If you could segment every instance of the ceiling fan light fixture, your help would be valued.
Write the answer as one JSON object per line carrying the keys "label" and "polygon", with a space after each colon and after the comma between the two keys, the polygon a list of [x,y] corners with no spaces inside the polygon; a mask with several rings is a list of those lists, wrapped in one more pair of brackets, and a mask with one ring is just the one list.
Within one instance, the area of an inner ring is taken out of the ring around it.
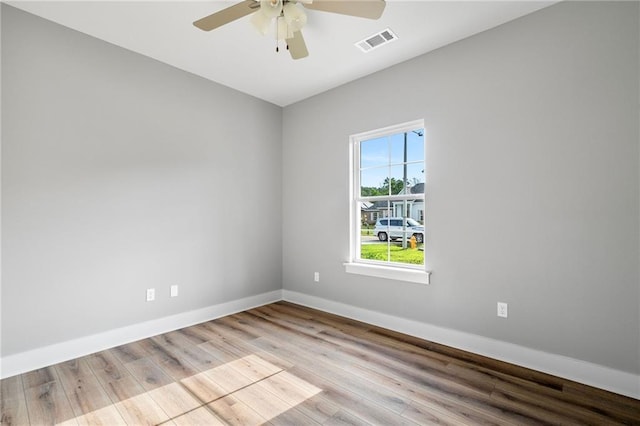
{"label": "ceiling fan light fixture", "polygon": [[251,23],[257,31],[264,35],[268,33],[272,19],[259,11],[252,15],[251,19]]}
{"label": "ceiling fan light fixture", "polygon": [[288,39],[293,37],[293,30],[291,26],[287,24],[286,20],[282,17],[278,17],[276,25],[276,40],[283,40]]}
{"label": "ceiling fan light fixture", "polygon": [[285,20],[289,26],[294,31],[299,31],[305,26],[307,21],[307,17],[303,10],[297,7],[295,3],[289,2],[283,6],[283,12]]}
{"label": "ceiling fan light fixture", "polygon": [[263,14],[270,19],[275,18],[281,15],[283,7],[283,0],[278,0],[274,1],[268,0],[260,0],[260,9],[257,13]]}

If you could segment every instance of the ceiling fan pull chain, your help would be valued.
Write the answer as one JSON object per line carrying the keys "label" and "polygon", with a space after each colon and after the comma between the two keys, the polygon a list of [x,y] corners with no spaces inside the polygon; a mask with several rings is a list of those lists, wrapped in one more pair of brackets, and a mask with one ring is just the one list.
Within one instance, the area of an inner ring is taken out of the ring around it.
{"label": "ceiling fan pull chain", "polygon": [[278,26],[278,21],[279,17],[276,17],[275,21],[276,33],[276,53],[280,52],[279,51],[279,47]]}

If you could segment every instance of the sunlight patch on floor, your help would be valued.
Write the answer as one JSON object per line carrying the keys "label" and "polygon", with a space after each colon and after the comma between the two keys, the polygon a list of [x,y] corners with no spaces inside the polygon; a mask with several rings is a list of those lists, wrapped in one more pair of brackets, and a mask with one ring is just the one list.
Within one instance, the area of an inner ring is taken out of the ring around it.
{"label": "sunlight patch on floor", "polygon": [[204,424],[213,425],[239,422],[244,425],[260,424],[273,419],[306,400],[320,393],[321,389],[272,364],[253,354],[218,366],[170,384],[156,388],[106,407],[66,421],[63,425],[102,424],[114,425],[125,424],[170,424],[183,425]]}

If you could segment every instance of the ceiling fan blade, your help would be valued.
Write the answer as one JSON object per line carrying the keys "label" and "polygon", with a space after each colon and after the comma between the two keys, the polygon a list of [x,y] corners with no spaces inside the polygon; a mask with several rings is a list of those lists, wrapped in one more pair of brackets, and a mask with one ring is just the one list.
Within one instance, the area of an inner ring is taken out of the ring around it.
{"label": "ceiling fan blade", "polygon": [[260,6],[260,3],[254,0],[245,0],[241,2],[193,22],[193,25],[202,30],[206,31],[210,31],[259,10]]}
{"label": "ceiling fan blade", "polygon": [[308,56],[309,54],[301,31],[295,31],[292,38],[286,39],[289,51],[292,59],[300,59]]}
{"label": "ceiling fan blade", "polygon": [[312,4],[303,3],[303,6],[309,9],[347,15],[372,19],[376,19],[380,18],[385,8],[386,4],[384,0],[313,0]]}

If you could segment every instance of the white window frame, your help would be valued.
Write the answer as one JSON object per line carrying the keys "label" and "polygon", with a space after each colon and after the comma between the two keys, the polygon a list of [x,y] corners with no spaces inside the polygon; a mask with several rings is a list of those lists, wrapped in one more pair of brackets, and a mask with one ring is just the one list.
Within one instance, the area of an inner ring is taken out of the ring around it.
{"label": "white window frame", "polygon": [[[425,249],[425,260],[423,265],[413,265],[374,261],[360,258],[360,244],[361,226],[359,205],[362,201],[360,194],[360,142],[367,140],[412,131],[416,129],[425,129],[424,120],[416,120],[375,130],[355,134],[350,136],[350,152],[349,183],[350,241],[349,260],[344,263],[346,272],[350,273],[423,284],[429,284],[431,271],[427,269],[427,258]],[[403,199],[415,195],[406,194],[402,195],[391,195],[385,198],[391,201]],[[425,192],[422,196],[426,197],[427,172],[425,163]],[[425,158],[426,156],[426,130],[423,139],[425,146]]]}

